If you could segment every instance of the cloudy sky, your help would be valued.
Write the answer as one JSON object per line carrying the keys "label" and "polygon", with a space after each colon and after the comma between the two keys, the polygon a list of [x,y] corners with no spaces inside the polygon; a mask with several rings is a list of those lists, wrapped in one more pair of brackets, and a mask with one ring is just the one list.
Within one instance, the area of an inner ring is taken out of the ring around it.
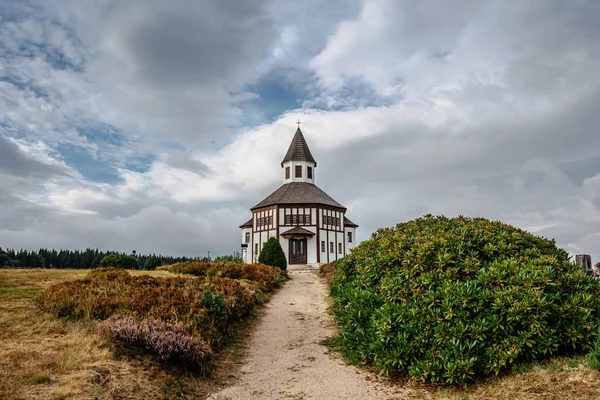
{"label": "cloudy sky", "polygon": [[241,236],[238,226],[250,217],[249,209],[283,183],[280,165],[300,117],[303,131],[317,161],[316,184],[348,208],[348,216],[359,225],[358,239],[367,239],[374,230],[426,214],[482,216],[501,220],[553,239],[572,254],[584,252],[600,262],[600,1],[487,1],[313,0],[174,0],[0,0],[0,247],[36,248],[96,248],[181,255],[230,254],[239,248]]}

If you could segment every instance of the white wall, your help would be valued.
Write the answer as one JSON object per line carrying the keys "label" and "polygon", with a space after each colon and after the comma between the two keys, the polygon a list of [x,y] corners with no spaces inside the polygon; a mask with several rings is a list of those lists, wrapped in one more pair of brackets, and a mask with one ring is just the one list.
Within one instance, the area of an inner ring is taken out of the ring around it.
{"label": "white wall", "polygon": [[[302,226],[303,228],[315,233],[315,237],[307,239],[307,264],[317,264],[317,254],[319,254],[321,264],[334,261],[349,254],[351,250],[357,246],[356,228],[352,227],[345,227],[343,224],[344,212],[328,210],[319,210],[319,226]],[[295,226],[285,226],[285,212],[286,208],[282,207],[277,213],[275,209],[263,211],[253,214],[253,223],[254,229],[248,228],[242,229],[242,243],[245,241],[245,232],[251,232],[252,240],[248,243],[247,254],[245,262],[251,263],[256,260],[264,243],[271,237],[276,237],[278,224],[280,235]],[[272,216],[273,220],[271,224],[268,226],[269,230],[262,232],[256,232],[257,226],[257,218]],[[335,218],[339,218],[342,231],[337,231],[338,227],[334,225],[326,225],[326,218],[322,217],[328,215]],[[288,261],[289,259],[289,244],[288,240],[279,236],[279,240]],[[317,209],[314,207],[310,209],[312,217],[312,223],[316,223],[317,215]],[[352,233],[352,243],[347,242],[348,232]],[[325,241],[325,251],[321,252],[321,241]],[[330,243],[334,242],[334,251],[330,253]],[[255,243],[259,244],[258,253],[255,254]],[[338,252],[340,243],[342,246],[342,254]],[[297,208],[291,208],[292,213],[296,214]],[[317,242],[316,235],[318,229],[319,233],[319,241]],[[309,210],[307,207],[304,212]]]}
{"label": "white wall", "polygon": [[[298,182],[313,183],[314,185],[315,179],[315,163],[310,162],[306,161],[289,161],[283,164],[283,180],[284,184],[294,182]],[[295,166],[302,166],[302,177],[299,178],[295,177]],[[307,168],[309,165],[312,169],[312,177],[310,180],[307,176]],[[290,167],[290,178],[286,179],[285,171],[287,167]]]}
{"label": "white wall", "polygon": [[[244,262],[249,263],[251,262],[251,253],[252,249],[250,249],[252,236],[252,228],[248,227],[249,228],[242,228],[242,233],[241,244],[246,243],[245,239],[246,235],[246,233],[250,233],[250,240],[247,242],[248,246],[246,252],[246,257],[242,259]],[[242,250],[242,254],[243,256],[243,252]]]}
{"label": "white wall", "polygon": [[[352,227],[346,227],[344,230],[344,237],[346,248],[346,254],[349,254],[351,250],[357,246],[356,232],[356,228]],[[352,243],[348,242],[348,232],[352,232]]]}

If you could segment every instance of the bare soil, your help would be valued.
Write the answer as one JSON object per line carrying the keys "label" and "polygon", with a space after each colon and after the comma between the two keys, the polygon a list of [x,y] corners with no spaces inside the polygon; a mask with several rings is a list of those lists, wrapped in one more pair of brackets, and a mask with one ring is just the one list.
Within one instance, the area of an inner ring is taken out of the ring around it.
{"label": "bare soil", "polygon": [[246,363],[241,367],[239,380],[231,386],[208,397],[215,400],[238,399],[395,399],[406,398],[412,390],[404,387],[392,387],[386,384],[385,379],[346,364],[339,355],[330,352],[323,342],[336,335],[334,319],[328,312],[328,290],[325,283],[312,271],[290,271],[290,280],[271,300],[249,343]]}

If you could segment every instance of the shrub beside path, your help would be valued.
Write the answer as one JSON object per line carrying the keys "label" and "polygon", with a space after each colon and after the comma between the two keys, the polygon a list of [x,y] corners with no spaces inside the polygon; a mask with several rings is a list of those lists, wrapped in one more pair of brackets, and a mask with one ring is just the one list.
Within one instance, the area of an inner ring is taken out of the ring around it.
{"label": "shrub beside path", "polygon": [[241,367],[237,381],[231,386],[208,397],[213,400],[246,399],[400,399],[409,397],[410,389],[388,387],[382,378],[345,363],[339,354],[329,352],[328,348],[321,343],[335,335],[335,323],[332,316],[328,313],[328,287],[313,271],[289,271],[290,279],[271,299],[264,314],[250,339],[248,352],[245,364]]}

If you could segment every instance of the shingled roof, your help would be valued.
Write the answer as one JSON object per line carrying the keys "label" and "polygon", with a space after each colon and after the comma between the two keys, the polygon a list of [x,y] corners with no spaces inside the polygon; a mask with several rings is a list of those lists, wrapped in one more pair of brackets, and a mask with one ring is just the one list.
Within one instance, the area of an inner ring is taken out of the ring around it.
{"label": "shingled roof", "polygon": [[347,227],[358,227],[358,225],[354,223],[346,217],[344,217],[344,226]]}
{"label": "shingled roof", "polygon": [[345,210],[345,208],[340,204],[315,185],[311,183],[297,182],[292,182],[283,185],[258,204],[254,206],[251,210],[278,204],[321,204],[341,208]]}
{"label": "shingled roof", "polygon": [[316,234],[306,229],[299,226],[296,226],[280,234],[280,236],[287,237],[311,237],[315,235]]}
{"label": "shingled roof", "polygon": [[252,227],[253,225],[253,220],[252,218],[245,223],[241,225],[240,224],[240,228],[248,227]]}
{"label": "shingled roof", "polygon": [[304,137],[299,127],[293,138],[289,148],[281,164],[283,167],[283,163],[291,161],[306,161],[313,162],[317,167],[317,164],[311,153]]}

